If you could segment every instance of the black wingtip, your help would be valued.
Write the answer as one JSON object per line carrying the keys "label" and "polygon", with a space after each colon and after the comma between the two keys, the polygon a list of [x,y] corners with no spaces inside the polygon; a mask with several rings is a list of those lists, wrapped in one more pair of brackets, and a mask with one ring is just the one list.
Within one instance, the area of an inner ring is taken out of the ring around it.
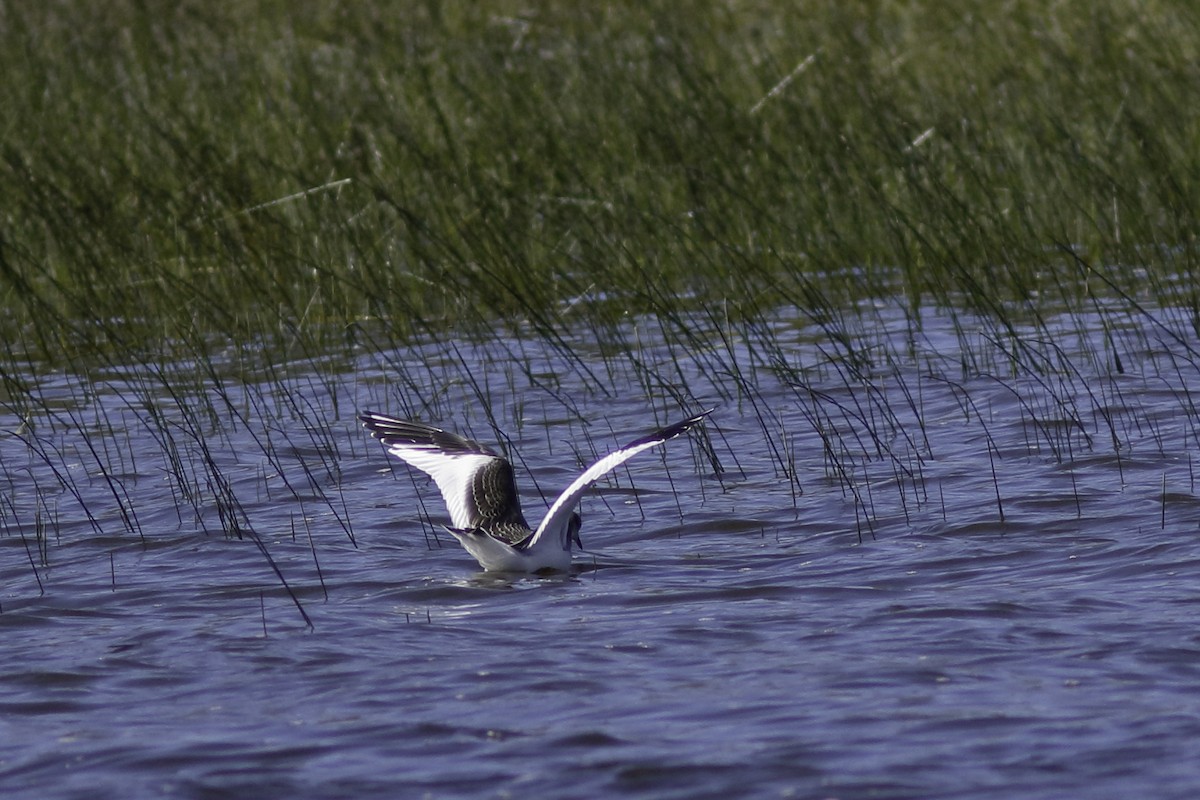
{"label": "black wingtip", "polygon": [[383,420],[390,420],[393,418],[368,410],[357,413],[356,417],[365,427],[369,427],[373,424]]}
{"label": "black wingtip", "polygon": [[356,414],[357,418],[364,428],[377,438],[381,437],[384,431],[398,424],[402,424],[405,422],[386,415],[371,411],[363,411]]}
{"label": "black wingtip", "polygon": [[387,445],[414,445],[420,447],[435,447],[447,454],[478,454],[492,456],[498,455],[493,450],[482,444],[449,431],[422,423],[398,418],[371,411],[364,411],[357,414],[364,427],[375,438]]}
{"label": "black wingtip", "polygon": [[707,417],[716,411],[716,406],[705,411],[703,411],[687,419],[663,429],[663,432],[669,432],[667,438],[671,438],[686,432],[700,423]]}
{"label": "black wingtip", "polygon": [[628,447],[650,441],[666,441],[681,435],[698,425],[707,417],[715,411],[716,406],[684,420],[664,427],[648,435],[629,443]]}
{"label": "black wingtip", "polygon": [[423,436],[427,437],[432,431],[436,430],[423,425],[376,412],[370,411],[362,411],[357,414],[357,418],[365,429],[374,437],[388,444],[394,439],[409,439]]}

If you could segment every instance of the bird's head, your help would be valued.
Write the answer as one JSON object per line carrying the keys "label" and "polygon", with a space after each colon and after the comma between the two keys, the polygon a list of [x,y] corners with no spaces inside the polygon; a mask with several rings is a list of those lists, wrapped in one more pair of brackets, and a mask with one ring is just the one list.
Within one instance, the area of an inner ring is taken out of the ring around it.
{"label": "bird's head", "polygon": [[582,523],[581,517],[579,513],[573,512],[568,522],[567,529],[567,534],[565,542],[565,547],[569,550],[572,543],[582,551],[583,547],[579,533]]}

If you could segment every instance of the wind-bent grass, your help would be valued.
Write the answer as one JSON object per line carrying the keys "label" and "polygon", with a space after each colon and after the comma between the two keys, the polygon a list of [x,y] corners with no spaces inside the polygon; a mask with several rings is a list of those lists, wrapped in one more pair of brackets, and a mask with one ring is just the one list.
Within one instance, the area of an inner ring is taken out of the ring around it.
{"label": "wind-bent grass", "polygon": [[852,297],[904,293],[914,309],[931,302],[971,308],[1000,318],[1109,288],[1200,313],[1194,294],[1200,113],[1188,100],[1195,84],[1200,25],[1191,7],[1113,1],[1095,4],[819,4],[796,14],[790,4],[727,4],[682,14],[670,4],[424,6],[359,3],[333,12],[319,4],[217,6],[42,4],[9,11],[0,27],[5,125],[0,131],[5,208],[0,224],[0,289],[10,310],[0,324],[21,349],[56,360],[77,349],[159,347],[217,332],[314,353],[354,337],[363,320],[381,320],[400,341],[432,329],[483,330],[496,318],[521,318],[544,336],[554,336],[564,313],[602,330],[626,309],[668,314],[721,301],[735,320],[790,302],[822,321]]}

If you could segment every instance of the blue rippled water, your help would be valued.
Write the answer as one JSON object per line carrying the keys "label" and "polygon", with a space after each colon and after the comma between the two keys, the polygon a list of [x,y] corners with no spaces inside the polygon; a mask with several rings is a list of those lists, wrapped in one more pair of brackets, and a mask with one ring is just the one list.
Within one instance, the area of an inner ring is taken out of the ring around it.
{"label": "blue rippled water", "polygon": [[[477,390],[454,378],[450,351],[437,344],[292,371],[284,381],[232,381],[197,390],[221,398],[210,415],[172,407],[135,373],[41,377],[44,414],[3,420],[0,556],[0,795],[7,798],[408,797],[1193,797],[1200,789],[1200,520],[1193,478],[1195,365],[1131,329],[1119,372],[1075,357],[1076,372],[1003,372],[1003,359],[963,369],[962,338],[932,312],[911,360],[851,376],[821,359],[821,332],[780,324],[796,370],[780,371],[745,341],[724,358],[741,366],[745,392],[721,391],[716,371],[649,343],[641,361],[676,370],[692,396],[721,406],[702,434],[635,461],[583,502],[585,552],[570,576],[489,576],[430,522],[445,519],[432,483],[389,461],[352,421],[359,407],[413,414],[495,443]],[[590,367],[609,376],[607,397],[549,346],[525,341],[524,364],[472,349],[477,379],[514,454],[529,516],[591,456],[678,414],[595,351]],[[883,312],[876,338],[909,330],[899,313]],[[1078,316],[1049,350],[1069,348]]]}

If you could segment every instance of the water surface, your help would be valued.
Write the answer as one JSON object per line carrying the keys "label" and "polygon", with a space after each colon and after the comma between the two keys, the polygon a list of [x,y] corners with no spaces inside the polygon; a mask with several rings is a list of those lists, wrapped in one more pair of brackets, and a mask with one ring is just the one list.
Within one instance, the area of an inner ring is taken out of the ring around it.
{"label": "water surface", "polygon": [[[1163,311],[1155,318],[1071,314],[1006,338],[929,310],[918,329],[897,308],[875,308],[843,348],[785,308],[771,327],[683,348],[646,320],[632,320],[618,341],[597,343],[582,330],[554,348],[537,336],[484,343],[444,342],[280,366],[256,379],[220,371],[171,392],[139,366],[87,375],[29,373],[39,402],[22,421],[10,407],[0,418],[0,791],[6,797],[721,797],[1193,797],[1200,788],[1200,513],[1194,487],[1196,342]],[[361,407],[416,417],[510,448],[531,520],[592,456],[709,404],[719,406],[703,433],[634,460],[583,502],[585,552],[570,576],[488,577],[436,524],[446,518],[432,483],[389,460],[352,420]]]}

